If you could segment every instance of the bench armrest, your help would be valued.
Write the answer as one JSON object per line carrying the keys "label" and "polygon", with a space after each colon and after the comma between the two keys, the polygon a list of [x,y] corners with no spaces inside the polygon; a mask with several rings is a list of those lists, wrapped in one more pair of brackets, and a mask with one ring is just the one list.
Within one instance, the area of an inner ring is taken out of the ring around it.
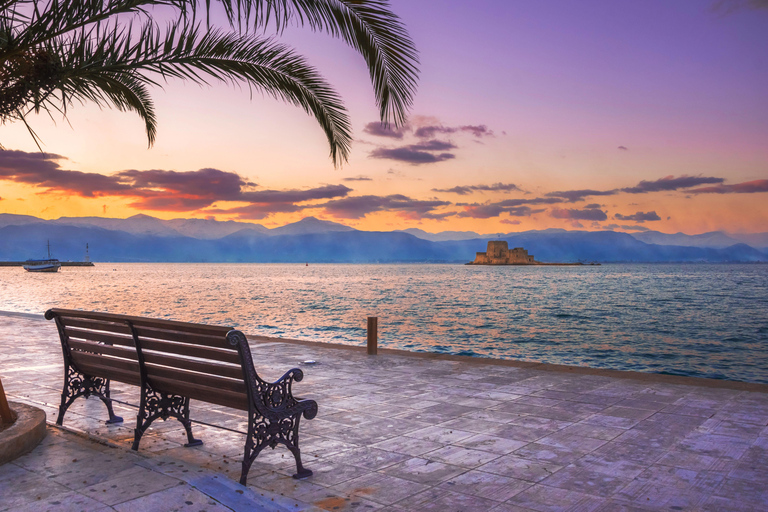
{"label": "bench armrest", "polygon": [[272,383],[265,381],[256,375],[259,391],[254,398],[258,405],[262,405],[270,412],[281,413],[285,414],[289,410],[294,414],[301,411],[306,419],[310,419],[314,418],[317,412],[317,405],[315,401],[311,400],[304,400],[300,401],[296,400],[292,393],[292,383],[303,380],[303,373],[301,369],[295,368],[285,373],[281,378]]}

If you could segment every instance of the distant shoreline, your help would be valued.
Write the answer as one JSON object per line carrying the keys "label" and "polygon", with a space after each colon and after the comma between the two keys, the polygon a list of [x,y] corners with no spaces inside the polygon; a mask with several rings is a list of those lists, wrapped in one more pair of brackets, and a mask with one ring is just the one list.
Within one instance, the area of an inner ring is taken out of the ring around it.
{"label": "distant shoreline", "polygon": [[549,263],[545,262],[527,263],[481,263],[469,262],[464,265],[483,266],[598,266],[602,264],[597,262],[589,263],[576,262],[568,263]]}
{"label": "distant shoreline", "polygon": [[[94,262],[80,262],[62,261],[60,263],[62,267],[90,267],[94,266]],[[8,267],[21,266],[29,264],[29,262],[25,261],[0,261],[0,267]]]}

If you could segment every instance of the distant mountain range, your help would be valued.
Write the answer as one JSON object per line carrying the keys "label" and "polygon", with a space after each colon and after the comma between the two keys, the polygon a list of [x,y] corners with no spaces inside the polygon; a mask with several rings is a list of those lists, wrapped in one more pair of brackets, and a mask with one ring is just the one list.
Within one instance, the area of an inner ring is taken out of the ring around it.
{"label": "distant mountain range", "polygon": [[500,234],[481,234],[463,231],[447,231],[435,234],[416,229],[388,232],[361,231],[341,224],[309,217],[295,223],[272,229],[252,223],[195,219],[162,220],[146,215],[138,215],[125,219],[93,217],[65,217],[54,220],[45,220],[31,216],[0,214],[0,260],[23,260],[42,256],[49,239],[55,256],[62,260],[82,260],[88,242],[92,261],[131,262],[321,262],[385,263],[394,262],[440,262],[463,263],[474,259],[475,252],[484,251],[488,240],[499,239],[508,241],[511,247],[524,247],[541,262],[768,262],[768,233],[742,234],[715,232],[696,235],[668,234],[652,231],[630,234],[608,231],[591,232],[556,229]]}

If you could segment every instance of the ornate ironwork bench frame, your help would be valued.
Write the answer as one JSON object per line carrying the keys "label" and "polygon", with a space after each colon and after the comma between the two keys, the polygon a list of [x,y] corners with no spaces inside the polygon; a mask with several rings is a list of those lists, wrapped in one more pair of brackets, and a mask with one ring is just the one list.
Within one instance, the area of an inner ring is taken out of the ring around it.
{"label": "ornate ironwork bench frame", "polygon": [[50,308],[45,314],[46,320],[54,319],[60,336],[64,360],[64,384],[56,424],[62,425],[65,412],[77,398],[95,396],[104,401],[109,415],[108,424],[124,421],[114,414],[109,386],[112,380],[141,387],[141,395],[132,449],[138,450],[141,438],[155,419],[175,418],[183,424],[187,437],[187,447],[203,444],[193,437],[189,412],[191,398],[248,412],[248,431],[246,436],[240,483],[245,485],[248,472],[254,460],[264,448],[283,444],[293,453],[298,471],[293,478],[306,478],[313,473],[302,465],[299,446],[299,425],[301,416],[309,420],[317,415],[317,403],[312,400],[297,401],[292,394],[292,383],[303,380],[303,372],[296,368],[290,370],[274,383],[265,382],[255,371],[249,346],[244,333],[230,328],[114,314]]}

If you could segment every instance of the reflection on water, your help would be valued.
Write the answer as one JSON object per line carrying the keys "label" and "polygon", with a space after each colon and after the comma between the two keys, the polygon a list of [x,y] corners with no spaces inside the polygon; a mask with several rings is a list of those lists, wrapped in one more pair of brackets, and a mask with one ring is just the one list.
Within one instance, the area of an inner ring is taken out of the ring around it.
{"label": "reflection on water", "polygon": [[768,265],[612,265],[576,267],[490,267],[451,265],[329,265],[197,264],[99,264],[92,268],[63,267],[59,274],[31,274],[14,267],[0,267],[0,310],[40,313],[53,306],[159,317],[188,321],[232,325],[248,333],[364,345],[366,316],[379,316],[379,342],[382,347],[461,354],[732,379],[768,383]]}

